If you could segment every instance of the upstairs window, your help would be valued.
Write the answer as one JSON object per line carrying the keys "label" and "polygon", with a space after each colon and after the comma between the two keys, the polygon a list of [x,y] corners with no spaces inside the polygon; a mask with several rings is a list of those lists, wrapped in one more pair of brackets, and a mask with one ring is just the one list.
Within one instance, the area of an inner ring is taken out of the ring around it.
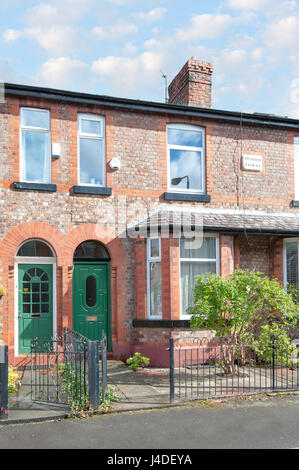
{"label": "upstairs window", "polygon": [[79,152],[79,174],[78,176],[79,184],[93,186],[105,186],[105,141],[104,136],[105,122],[103,117],[92,115],[87,115],[81,114],[78,118]]}
{"label": "upstairs window", "polygon": [[204,155],[204,130],[196,126],[173,124],[167,125],[167,139],[169,175],[168,187],[172,190],[179,191],[204,193],[205,189],[205,180],[204,176],[205,172]]}
{"label": "upstairs window", "polygon": [[22,108],[20,118],[21,122],[20,139],[21,137],[20,153],[21,157],[20,166],[20,176],[22,181],[26,182],[45,183],[51,183],[51,170],[50,147],[50,113],[46,110],[26,108]]}

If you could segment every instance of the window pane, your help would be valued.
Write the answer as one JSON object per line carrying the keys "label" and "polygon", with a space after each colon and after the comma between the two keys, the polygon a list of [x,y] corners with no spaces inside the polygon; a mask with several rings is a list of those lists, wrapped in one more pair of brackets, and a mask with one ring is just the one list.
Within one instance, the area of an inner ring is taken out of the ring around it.
{"label": "window pane", "polygon": [[45,129],[49,129],[49,113],[35,110],[22,109],[22,126],[35,127]]}
{"label": "window pane", "polygon": [[97,185],[103,185],[103,159],[102,142],[101,140],[81,138],[80,141],[80,183],[86,184]]}
{"label": "window pane", "polygon": [[84,133],[90,134],[101,135],[101,122],[99,121],[95,121],[87,119],[81,119],[81,132]]}
{"label": "window pane", "polygon": [[96,302],[96,280],[95,276],[89,276],[86,280],[86,305],[90,307],[91,307],[95,306]]}
{"label": "window pane", "polygon": [[[184,238],[181,239],[180,246],[180,258],[197,258],[212,259],[216,259],[216,237],[212,237],[204,236],[202,242],[202,246],[199,248],[196,247],[197,240],[192,241]],[[192,244],[194,244],[194,248],[192,248]]]}
{"label": "window pane", "polygon": [[168,144],[171,145],[189,146],[196,147],[202,147],[202,132],[200,131],[181,130],[169,128],[167,131]]}
{"label": "window pane", "polygon": [[287,283],[288,283],[292,286],[298,291],[298,246],[297,242],[289,242],[291,243],[287,243],[286,247],[287,267]]}
{"label": "window pane", "polygon": [[110,256],[106,248],[97,241],[90,240],[84,242],[77,247],[74,254],[74,260],[88,260],[101,261],[110,260]]}
{"label": "window pane", "polygon": [[[184,189],[188,189],[188,181],[189,183],[189,189],[202,190],[202,175],[201,152],[170,149],[170,178],[171,188]],[[177,181],[173,181],[173,179],[185,177],[181,182]]]}
{"label": "window pane", "polygon": [[195,284],[196,276],[201,274],[210,273],[216,273],[216,262],[181,262],[181,288],[182,310],[183,315],[189,314],[188,309],[190,307],[193,305],[193,291]]}
{"label": "window pane", "polygon": [[150,257],[152,258],[156,257],[160,257],[160,252],[159,247],[160,249],[159,240],[160,239],[151,239],[150,242]]}
{"label": "window pane", "polygon": [[24,171],[23,178],[25,181],[45,183],[50,183],[50,166],[49,153],[48,140],[49,136],[47,132],[32,131],[22,130],[22,144],[24,163],[23,161]]}
{"label": "window pane", "polygon": [[[37,240],[30,240],[22,245],[18,251],[16,256],[38,257],[53,257],[53,254],[49,246],[42,242]],[[48,280],[48,276],[44,273],[42,280]],[[36,274],[30,274],[33,276]],[[39,275],[38,272],[37,275]]]}
{"label": "window pane", "polygon": [[152,316],[162,316],[162,298],[161,275],[161,262],[155,263],[150,263],[150,314]]}

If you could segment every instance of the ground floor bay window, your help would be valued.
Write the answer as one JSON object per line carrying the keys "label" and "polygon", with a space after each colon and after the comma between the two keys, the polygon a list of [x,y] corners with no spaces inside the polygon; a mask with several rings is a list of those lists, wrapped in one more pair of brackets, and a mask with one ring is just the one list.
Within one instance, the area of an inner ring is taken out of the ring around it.
{"label": "ground floor bay window", "polygon": [[298,256],[299,244],[299,239],[297,238],[295,239],[285,239],[284,244],[284,284],[286,289],[290,291],[291,289],[295,289],[299,297],[299,290],[298,262],[299,258]]}
{"label": "ground floor bay window", "polygon": [[188,310],[193,304],[193,291],[196,280],[196,276],[207,273],[219,273],[219,240],[217,234],[204,234],[203,237],[201,246],[198,246],[198,240],[195,239],[193,242],[186,238],[181,238],[180,243],[180,259],[181,307],[181,318],[191,318]]}

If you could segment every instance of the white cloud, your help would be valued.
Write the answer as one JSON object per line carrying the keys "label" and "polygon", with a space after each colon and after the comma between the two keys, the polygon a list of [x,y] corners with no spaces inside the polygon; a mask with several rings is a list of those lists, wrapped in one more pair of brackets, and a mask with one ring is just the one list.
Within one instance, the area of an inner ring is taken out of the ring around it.
{"label": "white cloud", "polygon": [[128,94],[137,96],[140,91],[144,91],[146,87],[153,86],[153,82],[158,78],[160,79],[160,72],[163,62],[163,55],[158,53],[149,52],[145,52],[134,58],[110,56],[100,59],[92,63],[92,71],[98,75],[104,77],[109,77],[109,83],[113,91],[128,96]]}
{"label": "white cloud", "polygon": [[288,49],[293,50],[298,48],[299,36],[299,17],[294,15],[282,19],[269,25],[265,32],[264,38],[267,46],[272,49],[279,50]]}
{"label": "white cloud", "polygon": [[232,8],[244,10],[258,10],[256,11],[262,10],[269,6],[270,6],[271,1],[273,2],[273,0],[232,0],[228,0],[227,5]]}
{"label": "white cloud", "polygon": [[88,11],[94,0],[52,0],[52,3],[40,3],[26,10],[24,30],[20,31],[9,29],[4,32],[3,37],[6,42],[13,42],[22,36],[36,40],[40,46],[52,54],[57,55],[64,55],[78,50],[81,44],[80,38],[75,23],[81,19],[84,14]]}
{"label": "white cloud", "polygon": [[167,9],[162,7],[154,9],[153,9],[147,12],[139,12],[135,14],[135,17],[140,20],[148,23],[157,21],[162,19],[165,15],[167,11]]}
{"label": "white cloud", "polygon": [[15,42],[21,35],[22,37],[22,31],[20,31],[12,29],[7,29],[3,34],[3,38],[6,43],[10,43]]}
{"label": "white cloud", "polygon": [[211,39],[216,37],[222,34],[229,25],[231,24],[232,20],[231,16],[227,14],[204,14],[202,15],[194,16],[191,20],[189,27],[183,29],[179,28],[176,33],[176,39],[181,42],[186,42],[201,39]]}
{"label": "white cloud", "polygon": [[138,32],[138,28],[135,24],[131,23],[124,20],[120,20],[113,25],[105,27],[100,26],[98,27],[94,27],[92,31],[93,35],[98,39],[105,40],[114,40],[125,36],[129,34],[135,34]]}
{"label": "white cloud", "polygon": [[39,44],[39,45],[52,54],[57,55],[67,54],[78,49],[80,43],[77,34],[76,29],[70,26],[60,27],[51,27],[45,28],[39,27],[26,28],[24,31],[24,36],[35,39]]}
{"label": "white cloud", "polygon": [[39,82],[45,85],[57,87],[70,87],[70,83],[74,83],[77,79],[84,78],[88,72],[88,66],[83,62],[79,60],[73,60],[67,57],[62,57],[58,58],[52,58],[43,64],[40,69],[38,74],[38,78]]}
{"label": "white cloud", "polygon": [[137,54],[138,50],[138,47],[134,44],[131,42],[127,42],[124,47],[124,53],[127,55],[133,55]]}

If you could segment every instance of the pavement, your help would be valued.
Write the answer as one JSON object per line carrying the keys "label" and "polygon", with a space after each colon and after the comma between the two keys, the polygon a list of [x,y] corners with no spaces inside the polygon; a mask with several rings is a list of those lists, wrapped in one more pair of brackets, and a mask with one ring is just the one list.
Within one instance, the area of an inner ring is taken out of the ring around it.
{"label": "pavement", "polygon": [[[291,398],[265,397],[251,401],[217,402],[207,404],[195,403],[170,408],[136,411],[99,415],[86,419],[75,419],[0,427],[0,449],[7,449],[109,449],[100,453],[98,459],[100,465],[105,462],[106,456],[122,455],[120,449],[133,449],[124,454],[144,456],[142,452],[138,453],[138,449],[153,449],[152,456],[163,455],[165,449],[174,449],[173,454],[188,454],[188,450],[184,452],[182,449],[292,449],[299,447],[299,396]],[[143,469],[150,468],[150,460],[137,467]],[[212,454],[211,460],[214,464],[216,455]],[[201,454],[199,464],[203,462]]]}

